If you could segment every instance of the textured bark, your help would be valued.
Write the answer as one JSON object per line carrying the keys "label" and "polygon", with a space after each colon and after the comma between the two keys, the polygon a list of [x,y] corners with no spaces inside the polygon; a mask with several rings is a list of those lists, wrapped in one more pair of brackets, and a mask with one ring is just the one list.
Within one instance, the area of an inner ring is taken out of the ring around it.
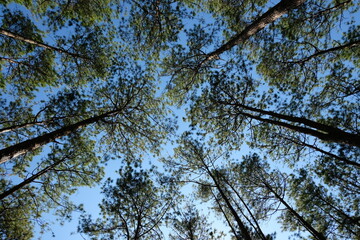
{"label": "textured bark", "polygon": [[56,47],[28,38],[25,37],[12,32],[2,28],[0,28],[0,34],[14,39],[17,40],[21,41],[40,47],[54,51],[72,56],[72,57],[81,58],[86,60],[90,60],[88,57],[78,54],[70,52],[66,50]]}
{"label": "textured bark", "polygon": [[278,19],[292,9],[296,8],[305,2],[305,0],[282,0],[276,5],[270,9],[265,13],[248,26],[241,32],[233,37],[226,43],[219,48],[212,52],[208,54],[201,64],[202,65],[207,62],[216,59],[218,59],[221,54],[226,51],[229,50],[235,46],[245,42],[247,39],[261,30],[271,23]]}
{"label": "textured bark", "polygon": [[41,147],[50,142],[54,141],[59,138],[68,135],[77,130],[88,125],[99,121],[114,114],[118,113],[122,110],[118,110],[110,111],[100,115],[92,117],[68,126],[66,126],[54,131],[40,136],[14,145],[1,150],[0,151],[0,164],[4,163],[9,160]]}

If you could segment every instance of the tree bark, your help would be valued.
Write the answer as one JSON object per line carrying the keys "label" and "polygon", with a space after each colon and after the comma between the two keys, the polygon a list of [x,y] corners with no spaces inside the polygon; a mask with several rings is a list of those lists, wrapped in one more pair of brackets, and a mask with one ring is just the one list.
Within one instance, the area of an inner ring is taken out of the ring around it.
{"label": "tree bark", "polygon": [[247,113],[240,110],[239,114],[261,121],[284,127],[289,129],[310,135],[316,137],[325,141],[331,142],[344,143],[349,145],[354,146],[360,147],[360,136],[356,134],[349,133],[337,128],[310,120],[305,118],[286,115],[264,110],[251,107],[238,103],[231,103],[223,101],[217,101],[222,104],[231,105],[243,108],[247,110],[270,116],[291,122],[302,124],[306,126],[306,127],[298,126],[276,120],[264,118]]}
{"label": "tree bark", "polygon": [[21,41],[40,47],[54,51],[61,53],[63,53],[69,55],[73,57],[80,58],[86,60],[91,60],[91,59],[85,56],[75,53],[73,53],[63,49],[49,45],[35,40],[30,39],[7,30],[2,28],[0,28],[0,34],[14,39],[17,40]]}
{"label": "tree bark", "polygon": [[305,0],[281,0],[278,4],[271,8],[265,13],[248,26],[241,32],[233,37],[226,43],[219,48],[212,52],[206,55],[206,58],[201,62],[200,66],[211,60],[218,59],[221,54],[226,51],[229,50],[235,46],[245,42],[247,39],[261,30],[271,23],[278,19],[292,9],[296,8],[305,2]]}
{"label": "tree bark", "polygon": [[57,130],[51,132],[20,143],[14,145],[0,150],[0,164],[4,163],[13,158],[14,158],[41,147],[48,143],[53,141],[61,137],[68,135],[77,130],[88,125],[99,121],[105,118],[120,112],[123,109],[119,109],[110,111],[103,114],[86,119],[76,123],[61,128]]}
{"label": "tree bark", "polygon": [[26,179],[20,183],[7,190],[1,194],[0,195],[0,200],[1,200],[12,194],[25,186],[29,184],[50,170],[66,160],[68,158],[66,157],[65,157],[60,160],[46,167],[30,177]]}

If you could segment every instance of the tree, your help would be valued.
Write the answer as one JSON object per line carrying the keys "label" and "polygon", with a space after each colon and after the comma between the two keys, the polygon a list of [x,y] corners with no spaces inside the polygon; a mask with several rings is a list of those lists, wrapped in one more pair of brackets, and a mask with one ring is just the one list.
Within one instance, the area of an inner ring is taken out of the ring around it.
{"label": "tree", "polygon": [[[0,4],[0,137],[0,169],[3,199],[4,236],[10,238],[13,231],[12,216],[22,216],[20,223],[34,225],[34,218],[51,209],[69,203],[61,214],[66,217],[74,207],[67,198],[80,186],[96,184],[102,176],[102,163],[113,158],[136,157],[144,153],[162,154],[161,147],[170,142],[174,143],[183,129],[176,131],[175,122],[181,122],[171,114],[172,104],[184,108],[191,131],[199,136],[199,142],[181,138],[183,146],[178,148],[174,161],[174,179],[194,182],[200,186],[204,199],[211,200],[215,209],[228,224],[234,238],[272,238],[261,231],[261,223],[274,211],[279,214],[279,206],[285,207],[282,223],[289,222],[289,231],[303,231],[313,238],[355,238],[357,233],[359,156],[359,66],[359,8],[357,1],[349,0],[280,0],[276,3],[264,0],[221,1],[213,0],[167,0],[45,1],[3,0]],[[258,172],[246,165],[230,161],[230,155],[238,153],[234,150],[251,151],[267,157],[272,169],[254,157],[247,162],[258,162],[263,171]],[[285,163],[288,174],[273,170]],[[222,157],[208,149],[224,149]],[[16,203],[25,207],[21,212]],[[179,159],[190,165],[185,167]],[[302,188],[297,192],[293,192],[296,187]],[[259,195],[262,201],[255,201]],[[21,182],[15,182],[12,176]]]}
{"label": "tree", "polygon": [[[178,148],[175,156],[178,160],[168,162],[175,167],[179,173],[185,176],[185,181],[193,182],[199,185],[199,195],[206,199],[213,198],[220,211],[224,216],[236,239],[251,239],[258,234],[260,238],[267,239],[257,223],[257,219],[250,219],[244,212],[249,211],[251,216],[252,213],[245,203],[245,207],[237,205],[237,200],[233,199],[233,194],[224,181],[223,177],[215,165],[215,161],[219,159],[222,156],[220,148],[215,148],[211,150],[205,148],[203,144],[191,138],[190,134],[188,133],[181,138],[181,146]],[[217,155],[213,154],[217,151]],[[256,224],[252,224],[254,220]]]}
{"label": "tree", "polygon": [[[209,65],[207,63],[220,58],[219,56],[226,51],[230,50],[235,46],[243,43],[252,36],[263,29],[269,24],[273,22],[289,11],[299,6],[304,3],[304,0],[284,0],[268,10],[268,11],[256,19],[250,24],[245,27],[242,31],[231,37],[231,39],[212,52],[205,54],[203,49],[212,43],[212,37],[209,33],[205,33],[203,29],[199,26],[195,26],[193,34],[190,30],[188,33],[189,39],[188,45],[191,51],[184,53],[184,49],[180,47],[174,50],[172,56],[165,61],[169,67],[168,72],[173,73],[173,83],[175,91],[190,90],[194,84],[198,84],[202,79],[195,75],[205,72],[200,68],[205,68],[204,66]],[[187,76],[190,76],[190,80],[185,80]]]}
{"label": "tree", "polygon": [[116,181],[115,185],[112,184],[112,180],[108,179],[103,187],[103,192],[105,196],[100,205],[102,218],[93,221],[89,215],[84,215],[80,222],[79,231],[94,237],[93,239],[113,239],[117,238],[132,239],[136,240],[141,239],[162,239],[162,233],[160,228],[161,224],[164,219],[167,212],[172,205],[172,198],[171,193],[166,193],[167,189],[157,186],[156,182],[152,179],[152,173],[153,169],[147,170],[137,169],[136,164],[136,160],[130,160],[132,161],[119,170],[119,177]]}
{"label": "tree", "polygon": [[[31,214],[32,211],[36,212],[36,209],[32,209],[29,203],[33,200],[28,195],[22,196],[20,194],[16,194],[14,198],[5,201],[1,201],[0,210],[0,234],[1,238],[6,239],[24,239],[22,240],[32,239],[33,235],[33,224],[27,215]],[[1,189],[4,189],[7,184],[5,180],[1,178]],[[18,200],[21,199],[21,201]]]}
{"label": "tree", "polygon": [[[38,225],[42,231],[48,230],[48,223],[42,222],[41,218],[42,214],[52,211],[59,217],[59,222],[71,219],[72,212],[79,208],[70,201],[70,195],[76,192],[78,187],[85,186],[93,186],[104,176],[103,167],[99,165],[100,159],[95,155],[94,150],[95,142],[78,135],[72,137],[60,146],[54,144],[50,153],[39,161],[33,169],[26,168],[19,164],[14,164],[13,172],[18,174],[18,177],[25,178],[21,183],[17,184],[2,179],[4,183],[1,188],[1,198],[0,202],[2,207],[0,216],[4,219],[4,234],[10,238],[12,229],[11,226],[17,226],[17,220],[19,220],[19,224],[29,223],[25,225],[28,232],[32,233],[34,226]],[[19,230],[20,236],[16,239],[23,239]]]}
{"label": "tree", "polygon": [[76,130],[86,126],[92,123],[94,123],[104,119],[105,118],[113,115],[119,113],[122,109],[116,109],[118,110],[111,111],[82,121],[62,128],[58,130],[49,133],[26,141],[9,147],[1,150],[0,154],[1,158],[0,163],[3,163],[13,158],[17,157],[26,153],[30,151],[35,150],[50,142],[54,141],[58,138],[68,135],[75,132]]}
{"label": "tree", "polygon": [[[266,172],[269,170],[269,166],[266,162],[261,161],[258,155],[254,154],[254,155],[245,157],[242,163],[237,166],[231,166],[236,168],[235,174],[239,174],[236,179],[240,184],[244,184],[243,187],[246,186],[250,187],[252,189],[247,189],[248,193],[246,195],[251,198],[252,196],[248,192],[256,192],[260,189],[261,193],[267,195],[268,194],[279,203],[285,207],[287,213],[291,216],[316,239],[326,239],[323,233],[315,229],[310,222],[305,219],[301,216],[301,211],[299,211],[290,206],[290,205],[285,199],[285,191],[289,188],[282,187],[282,185],[286,185],[286,181],[282,174],[277,171],[273,171],[270,173]],[[265,197],[263,198],[268,200],[270,199]],[[257,204],[254,200],[253,203]]]}
{"label": "tree", "polygon": [[[289,195],[294,199],[299,210],[304,213],[304,217],[319,229],[326,233],[327,238],[343,238],[356,239],[360,230],[360,224],[357,203],[348,202],[341,199],[327,190],[327,188],[314,182],[308,174],[302,168],[297,175],[292,175],[290,179]],[[283,217],[285,224],[289,227],[295,229],[300,227],[288,220],[288,215],[284,213]]]}
{"label": "tree", "polygon": [[223,237],[223,233],[216,234],[216,230],[212,229],[205,216],[201,215],[194,205],[186,205],[183,210],[178,210],[180,211],[175,212],[177,217],[170,220],[174,234],[170,234],[169,236],[171,240],[204,240],[208,239],[211,240],[220,239]]}
{"label": "tree", "polygon": [[[32,222],[40,218],[41,212],[46,212],[63,204],[68,206],[67,217],[72,206],[67,199],[80,186],[91,186],[102,177],[102,165],[99,160],[102,153],[107,152],[105,160],[123,154],[134,154],[146,149],[156,153],[163,138],[173,127],[164,115],[165,109],[159,98],[155,97],[156,89],[156,81],[153,75],[153,67],[148,65],[140,67],[133,59],[139,59],[140,53],[134,53],[134,44],[129,38],[129,33],[134,29],[136,34],[149,25],[138,28],[127,19],[122,19],[115,24],[113,20],[118,17],[119,9],[125,12],[124,8],[119,8],[119,1],[93,2],[76,2],[62,1],[55,3],[16,1],[11,8],[7,1],[0,4],[3,15],[0,20],[1,34],[0,38],[1,66],[0,86],[2,90],[0,115],[1,129],[1,150],[3,158],[1,170],[5,180],[7,175],[17,176],[24,180],[19,184],[12,184],[10,180],[8,185],[0,190],[4,197],[25,196],[24,192],[41,191],[31,208],[36,209],[23,216]],[[179,20],[166,18],[161,24],[163,29],[155,29],[148,34],[162,33],[167,28],[167,35],[176,40],[174,23]],[[148,10],[154,6],[139,6],[131,2],[133,13]],[[160,8],[155,13],[165,12],[170,13],[176,8]],[[94,142],[90,140],[101,136],[101,140]],[[11,215],[11,208],[7,208],[6,214]],[[35,207],[38,202],[44,203],[39,207]],[[71,151],[71,146],[79,149]],[[55,199],[65,199],[62,203]],[[161,48],[168,43],[166,39]],[[121,31],[127,32],[126,36]]]}

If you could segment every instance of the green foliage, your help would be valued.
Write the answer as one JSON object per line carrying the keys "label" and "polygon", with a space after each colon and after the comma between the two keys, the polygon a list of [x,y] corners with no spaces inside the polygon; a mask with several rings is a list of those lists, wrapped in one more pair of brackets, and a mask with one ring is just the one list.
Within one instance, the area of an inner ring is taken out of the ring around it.
{"label": "green foliage", "polygon": [[[302,212],[304,217],[315,227],[322,230],[331,239],[339,239],[343,238],[354,239],[358,236],[360,228],[359,227],[359,217],[358,206],[349,205],[347,201],[343,201],[343,199],[338,197],[323,186],[314,182],[303,168],[296,177],[294,174],[290,180],[291,187],[289,188],[290,194],[296,201],[298,209]],[[289,227],[296,228],[297,226],[286,221]],[[337,232],[333,230],[337,228]]]}
{"label": "green foliage", "polygon": [[[31,196],[25,193],[26,194],[16,194],[13,198],[1,201],[0,210],[0,236],[2,239],[17,240],[28,240],[32,239],[33,235],[33,229],[34,225],[30,220],[29,216],[32,212],[37,210],[32,208],[31,201],[32,201]],[[2,192],[9,183],[2,178],[0,182],[1,186],[0,188]]]}
{"label": "green foliage", "polygon": [[93,221],[89,215],[84,215],[80,222],[79,231],[88,234],[94,239],[116,239],[120,238],[129,239],[162,239],[162,234],[159,227],[164,218],[166,212],[172,204],[171,199],[171,194],[167,190],[156,183],[153,178],[153,169],[146,170],[135,168],[136,160],[132,160],[132,163],[129,163],[119,170],[119,177],[113,185],[113,180],[108,179],[103,187],[103,192],[105,196],[100,205],[101,217]]}
{"label": "green foliage", "polygon": [[169,235],[169,239],[174,240],[180,239],[201,240],[211,240],[220,239],[224,237],[224,232],[217,233],[216,229],[212,229],[205,216],[201,215],[194,205],[186,205],[183,210],[176,212],[176,216],[171,221],[172,228],[174,233]]}
{"label": "green foliage", "polygon": [[[163,178],[174,195],[176,188],[190,182],[198,185],[197,198],[211,202],[214,210],[222,215],[235,238],[271,239],[275,237],[261,233],[261,224],[272,215],[282,215],[279,221],[289,231],[299,231],[299,239],[307,229],[312,238],[323,239],[322,233],[329,239],[355,239],[359,233],[359,148],[339,136],[344,133],[356,140],[359,136],[360,66],[359,5],[353,0],[309,0],[295,9],[291,9],[275,21],[267,18],[267,26],[258,32],[251,30],[275,3],[263,0],[223,1],[123,0],[60,0],[56,1],[2,0],[0,6],[0,147],[6,149],[24,141],[45,135],[91,119],[95,120],[34,149],[22,149],[23,154],[0,166],[2,192],[16,186],[13,177],[22,180],[34,175],[38,178],[1,201],[0,209],[1,239],[30,239],[35,221],[45,212],[54,211],[64,219],[70,219],[72,211],[78,208],[69,199],[80,186],[95,186],[103,176],[103,163],[110,159],[127,157],[128,163],[119,171],[120,177],[114,186],[109,179],[103,188],[105,197],[101,205],[102,217],[94,221],[85,215],[79,229],[94,238],[110,239],[118,236],[138,239],[140,233],[126,231],[126,226],[139,226],[132,214],[142,207],[150,212],[139,217],[143,219],[142,234],[150,230],[145,239],[162,239],[156,220],[162,221],[171,197],[153,178],[153,174],[129,163],[145,152],[162,155],[161,148],[165,145],[175,148],[173,158],[164,160],[172,175]],[[199,230],[198,239],[211,232],[197,212],[191,208],[175,221],[174,229],[187,232],[189,224]],[[185,110],[189,133],[176,132],[177,119],[170,115],[173,105]],[[234,154],[243,154],[249,151],[259,153],[247,156],[241,161],[232,159]],[[285,163],[286,175],[275,168]],[[175,146],[167,145],[169,140],[177,142]],[[330,128],[338,133],[330,137]],[[235,46],[226,43],[235,40]],[[153,206],[144,200],[150,198]],[[284,0],[283,5],[292,3]]]}

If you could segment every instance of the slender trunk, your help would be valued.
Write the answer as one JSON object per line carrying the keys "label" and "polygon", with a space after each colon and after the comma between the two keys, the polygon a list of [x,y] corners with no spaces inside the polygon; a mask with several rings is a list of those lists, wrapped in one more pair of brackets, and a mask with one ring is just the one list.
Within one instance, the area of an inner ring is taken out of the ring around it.
{"label": "slender trunk", "polygon": [[13,125],[9,127],[7,127],[0,129],[0,134],[2,134],[8,132],[17,130],[23,128],[31,127],[37,125],[42,125],[46,122],[44,121],[39,121],[39,122],[23,123],[24,124]]}
{"label": "slender trunk", "polygon": [[132,239],[136,240],[140,240],[140,236],[141,224],[141,215],[140,213],[137,217],[137,222],[135,231],[134,236],[134,238]]}
{"label": "slender trunk", "polygon": [[284,127],[289,129],[316,137],[324,141],[330,142],[334,142],[351,145],[352,146],[360,147],[360,136],[358,135],[345,132],[339,129],[335,132],[330,130],[329,132],[319,131],[309,128],[298,126],[297,126],[279,121],[270,119],[265,119],[258,116],[255,116],[247,113],[241,112],[242,115],[247,116],[254,119],[276,125]]}
{"label": "slender trunk", "polygon": [[1,200],[12,194],[25,186],[29,184],[44,174],[66,160],[68,158],[66,157],[65,157],[60,160],[44,168],[35,174],[9,189],[10,190],[7,190],[1,194],[0,195],[0,200]]}
{"label": "slender trunk", "polygon": [[265,13],[244,29],[243,31],[236,35],[230,40],[219,48],[212,52],[206,55],[206,58],[201,62],[200,66],[211,60],[218,59],[221,54],[239,44],[244,43],[247,39],[261,30],[271,23],[278,19],[289,11],[299,6],[305,2],[305,0],[281,0],[278,4],[271,8]]}
{"label": "slender trunk", "polygon": [[69,55],[73,57],[80,58],[86,60],[90,60],[88,57],[78,54],[70,52],[66,50],[56,47],[28,38],[25,37],[12,32],[2,28],[0,28],[0,34],[14,39],[17,40],[21,41],[40,47],[54,51],[61,53],[63,53]]}
{"label": "slender trunk", "polygon": [[337,128],[327,125],[310,120],[305,118],[286,115],[264,110],[251,107],[238,103],[230,103],[222,101],[218,102],[222,104],[231,105],[243,108],[247,110],[267,115],[291,122],[302,124],[312,128],[301,127],[275,120],[262,118],[248,113],[242,112],[240,109],[239,114],[261,121],[288,128],[289,129],[314,136],[321,139],[325,141],[343,143],[353,146],[360,147],[360,136],[356,134],[349,133]]}
{"label": "slender trunk", "polygon": [[119,113],[121,109],[110,111],[103,114],[86,119],[76,123],[61,128],[57,130],[51,132],[20,143],[14,145],[0,150],[0,164],[4,163],[13,158],[14,158],[41,147],[48,143],[56,140],[57,139],[70,134],[75,131],[88,125],[99,121],[114,114]]}
{"label": "slender trunk", "polygon": [[1,134],[12,131],[20,129],[34,126],[39,125],[46,125],[50,123],[52,123],[56,120],[59,120],[69,118],[73,116],[65,116],[63,117],[53,117],[53,118],[49,120],[39,121],[34,121],[26,123],[14,125],[0,129],[0,134]]}
{"label": "slender trunk", "polygon": [[205,166],[209,175],[212,179],[214,181],[215,185],[221,196],[225,202],[230,211],[238,225],[238,226],[242,233],[243,238],[247,240],[251,240],[251,238],[250,234],[234,208],[233,207],[226,195],[219,184],[217,178],[211,173],[210,169],[206,166]]}
{"label": "slender trunk", "polygon": [[296,64],[300,64],[308,61],[311,59],[324,54],[337,51],[340,50],[349,48],[358,47],[360,44],[360,40],[356,40],[343,45],[327,49],[323,50],[320,50],[313,54],[306,57],[302,59],[291,61],[283,62],[285,63]]}
{"label": "slender trunk", "polygon": [[236,239],[241,240],[236,231],[232,225],[226,214],[223,209],[219,200],[215,195],[211,189],[211,192],[215,200],[218,205],[220,210],[224,216],[226,221],[231,229],[231,230],[233,233]]}
{"label": "slender trunk", "polygon": [[[240,205],[233,196],[233,195],[229,193],[229,197],[228,195],[229,200],[233,202],[234,206],[234,210],[236,208],[239,212],[245,219],[248,223],[254,230],[257,235],[261,237],[259,238],[262,240],[266,240],[266,238],[265,236],[261,236],[256,226],[249,218],[244,212],[243,208]],[[246,209],[246,204],[245,207]]]}
{"label": "slender trunk", "polygon": [[299,145],[302,145],[313,149],[317,151],[327,155],[336,159],[343,162],[343,163],[355,166],[355,167],[360,168],[360,163],[358,163],[354,161],[348,160],[347,158],[341,157],[332,153],[319,148],[313,145],[309,144],[306,143],[301,141],[301,142],[296,141],[287,137],[283,137],[287,140]]}
{"label": "slender trunk", "polygon": [[[243,239],[247,240],[251,240],[251,237],[249,232],[229,200],[223,190],[218,181],[218,176],[215,176],[214,175],[211,170],[207,164],[204,160],[204,155],[203,157],[202,153],[197,151],[196,147],[194,147],[195,153],[202,164],[205,168],[207,173],[214,183],[216,188],[219,192],[226,205],[235,219],[242,234]],[[216,174],[217,175],[217,171]]]}
{"label": "slender trunk", "polygon": [[[331,132],[343,134],[349,134],[349,133],[343,131],[337,128],[327,125],[320,123],[301,117],[296,117],[288,115],[276,113],[276,112],[269,111],[256,108],[247,106],[239,103],[230,104],[225,102],[220,102],[220,103],[237,106],[251,111],[256,112],[274,117],[292,122],[300,123],[313,128],[326,132]],[[351,135],[355,135],[353,134],[351,134]]]}
{"label": "slender trunk", "polygon": [[309,233],[313,235],[316,239],[321,240],[326,240],[326,238],[323,234],[318,232],[301,216],[283,199],[270,185],[265,182],[263,182],[263,183],[268,190],[274,194],[274,195],[286,208],[300,223],[302,225],[309,231]]}
{"label": "slender trunk", "polygon": [[[223,178],[223,179],[228,186],[232,189],[235,194],[240,200],[246,209],[250,216],[254,222],[256,226],[256,230],[262,239],[266,240],[267,239],[265,235],[259,225],[257,220],[254,215],[253,215],[251,210],[247,205],[243,199],[240,195],[239,193],[229,181],[224,177]],[[248,221],[250,222],[249,219]]]}

